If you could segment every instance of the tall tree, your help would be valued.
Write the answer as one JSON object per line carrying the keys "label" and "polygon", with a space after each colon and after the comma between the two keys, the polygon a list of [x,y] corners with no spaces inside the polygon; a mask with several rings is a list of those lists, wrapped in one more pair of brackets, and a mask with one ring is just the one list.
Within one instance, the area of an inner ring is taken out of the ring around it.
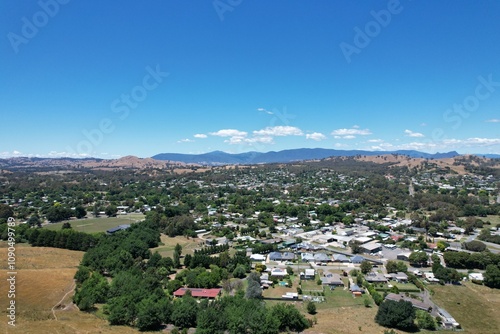
{"label": "tall tree", "polygon": [[399,328],[404,330],[408,330],[414,328],[415,311],[411,303],[407,301],[401,300],[397,302],[390,300],[385,300],[379,307],[378,311],[374,320],[379,324],[386,327]]}
{"label": "tall tree", "polygon": [[363,274],[366,274],[370,272],[372,268],[372,266],[371,262],[364,260],[366,261],[362,261],[360,265],[360,269]]}

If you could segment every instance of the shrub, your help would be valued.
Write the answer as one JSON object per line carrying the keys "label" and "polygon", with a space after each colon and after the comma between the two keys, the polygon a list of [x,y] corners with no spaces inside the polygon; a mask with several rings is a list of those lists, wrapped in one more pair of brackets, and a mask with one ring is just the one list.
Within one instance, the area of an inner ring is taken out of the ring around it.
{"label": "shrub", "polygon": [[310,314],[316,314],[316,306],[314,302],[310,301],[307,304],[306,309],[307,307],[307,312]]}

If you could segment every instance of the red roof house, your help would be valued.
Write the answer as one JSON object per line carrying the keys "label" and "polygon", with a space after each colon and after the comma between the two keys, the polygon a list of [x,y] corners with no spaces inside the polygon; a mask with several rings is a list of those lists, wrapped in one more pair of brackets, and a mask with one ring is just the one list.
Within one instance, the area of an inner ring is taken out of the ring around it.
{"label": "red roof house", "polygon": [[191,295],[196,298],[215,298],[220,294],[221,290],[220,288],[207,289],[197,288],[180,288],[174,292],[174,296],[177,297],[182,297],[188,290],[191,291]]}

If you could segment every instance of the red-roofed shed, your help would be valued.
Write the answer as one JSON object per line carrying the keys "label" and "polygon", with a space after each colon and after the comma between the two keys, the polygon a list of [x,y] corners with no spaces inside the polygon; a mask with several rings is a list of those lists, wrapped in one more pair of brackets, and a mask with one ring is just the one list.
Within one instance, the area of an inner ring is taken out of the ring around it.
{"label": "red-roofed shed", "polygon": [[215,298],[220,294],[221,290],[220,288],[207,289],[197,288],[180,288],[174,292],[174,296],[177,297],[181,297],[189,290],[191,291],[191,295],[196,298]]}

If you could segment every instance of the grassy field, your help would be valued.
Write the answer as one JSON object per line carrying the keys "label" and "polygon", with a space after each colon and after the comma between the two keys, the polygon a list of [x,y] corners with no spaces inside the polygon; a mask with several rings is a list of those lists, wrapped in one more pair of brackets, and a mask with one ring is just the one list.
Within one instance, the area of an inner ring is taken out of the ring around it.
{"label": "grassy field", "polygon": [[164,257],[173,257],[174,249],[177,243],[182,246],[182,255],[190,254],[194,254],[194,249],[202,249],[204,240],[197,238],[187,238],[182,236],[172,237],[162,234],[161,237],[161,242],[160,246],[152,249],[151,250],[152,253],[157,252]]}
{"label": "grassy field", "polygon": [[384,284],[383,287],[380,287],[380,284],[375,284],[375,290],[380,292],[389,291],[390,289],[388,286],[389,284],[398,288],[400,292],[414,292],[419,293],[420,289],[415,286],[414,284],[408,283],[399,283],[395,281],[391,281],[387,284]]}
{"label": "grassy field", "polygon": [[[101,320],[90,314],[81,312],[72,305],[71,300],[73,293],[73,277],[84,253],[82,252],[51,248],[39,247],[31,247],[25,244],[17,244],[16,249],[16,291],[15,295],[16,309],[16,327],[7,325],[7,284],[0,284],[0,332],[11,334],[19,333],[24,334],[36,333],[47,334],[59,333],[63,334],[90,333],[116,334],[121,333],[138,333],[137,331],[126,327],[110,327],[105,320]],[[8,270],[5,261],[0,261],[0,276],[2,280],[6,279]],[[0,257],[5,260],[7,252],[7,246],[6,242],[0,242]]]}
{"label": "grassy field", "polygon": [[134,223],[141,220],[145,217],[143,214],[129,214],[125,215],[116,217],[110,217],[90,218],[74,220],[65,221],[58,223],[49,224],[44,226],[43,228],[54,230],[60,230],[65,222],[69,222],[74,230],[77,231],[91,233],[104,232],[109,229],[123,224],[129,224]]}
{"label": "grassy field", "polygon": [[499,333],[500,325],[500,290],[496,289],[492,289],[471,283],[467,283],[462,286],[444,286],[436,285],[431,288],[434,292],[433,301],[438,305],[446,309],[462,326],[466,333],[480,334]]}

